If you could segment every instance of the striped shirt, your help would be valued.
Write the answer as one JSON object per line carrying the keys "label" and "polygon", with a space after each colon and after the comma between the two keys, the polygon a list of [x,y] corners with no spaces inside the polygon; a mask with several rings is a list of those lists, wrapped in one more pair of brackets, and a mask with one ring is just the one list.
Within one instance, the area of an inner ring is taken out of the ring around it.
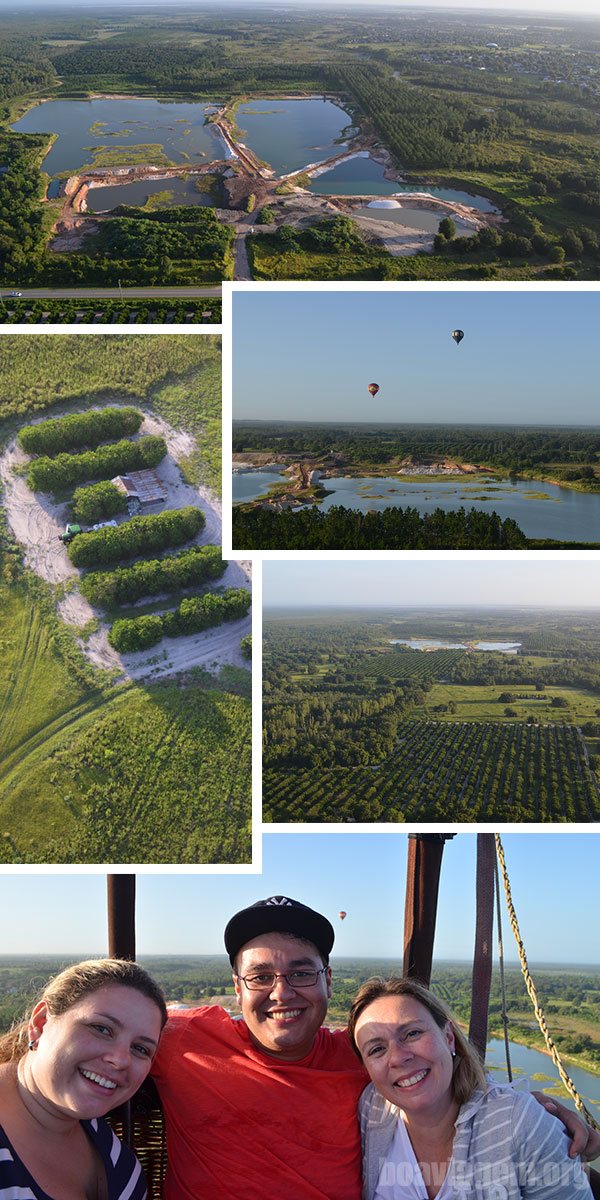
{"label": "striped shirt", "polygon": [[[99,1155],[105,1168],[108,1191],[108,1200],[146,1200],[147,1195],[145,1179],[138,1161],[133,1152],[115,1136],[107,1122],[101,1119],[80,1122]],[[12,1146],[0,1125],[0,1200],[61,1200],[60,1195],[52,1198],[38,1186]]]}
{"label": "striped shirt", "polygon": [[[569,1140],[561,1123],[528,1094],[490,1080],[486,1091],[477,1090],[460,1110],[456,1122],[452,1156],[447,1170],[445,1195],[455,1200],[582,1200],[592,1200],[591,1188],[579,1161],[568,1158]],[[400,1172],[394,1187],[389,1178],[393,1164],[388,1157],[394,1139],[399,1110],[383,1098],[370,1084],[361,1097],[359,1111],[363,1148],[363,1200],[374,1200],[380,1178],[383,1184],[392,1184],[388,1194],[394,1200],[416,1192],[405,1190],[405,1171]]]}

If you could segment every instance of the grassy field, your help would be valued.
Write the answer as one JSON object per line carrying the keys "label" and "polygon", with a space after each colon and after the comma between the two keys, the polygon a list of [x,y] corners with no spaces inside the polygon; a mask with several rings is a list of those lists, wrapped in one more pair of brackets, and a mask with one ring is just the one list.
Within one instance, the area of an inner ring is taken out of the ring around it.
{"label": "grassy field", "polygon": [[[459,721],[470,720],[485,721],[490,720],[525,721],[530,715],[543,722],[563,722],[568,719],[576,724],[594,719],[598,704],[598,694],[580,689],[549,685],[544,693],[536,693],[535,688],[519,685],[510,686],[502,685],[495,686],[454,684],[450,685],[436,683],[427,694],[426,704],[415,714],[425,718],[433,716],[436,705],[454,703],[456,711],[452,713],[435,713],[435,717],[442,720]],[[551,706],[552,697],[562,697],[568,702],[568,708]],[[499,696],[509,691],[515,698],[507,703],[499,702]],[[516,712],[517,717],[504,717],[504,710],[508,706]]]}
{"label": "grassy field", "polygon": [[[56,603],[64,589],[46,584],[21,567],[19,551],[9,534],[0,528],[0,825],[0,863],[67,862],[239,863],[250,860],[251,677],[249,671],[225,666],[216,674],[194,668],[151,685],[131,682],[116,684],[111,674],[91,667],[76,638],[81,632],[64,624],[56,614]],[[182,465],[186,478],[218,490],[220,475],[220,343],[214,337],[3,337],[0,341],[0,444],[9,440],[32,413],[85,408],[109,395],[137,400],[196,438],[197,448]]]}

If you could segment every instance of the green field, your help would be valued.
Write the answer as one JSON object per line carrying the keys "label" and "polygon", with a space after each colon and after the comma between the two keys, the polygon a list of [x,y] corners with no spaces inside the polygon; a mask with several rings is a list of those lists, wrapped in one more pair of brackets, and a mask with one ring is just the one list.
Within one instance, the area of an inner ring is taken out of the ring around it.
{"label": "green field", "polygon": [[[196,667],[152,682],[138,682],[94,667],[84,654],[85,639],[96,631],[97,619],[85,630],[64,624],[56,610],[71,585],[45,583],[23,565],[21,550],[5,526],[0,526],[0,697],[0,861],[7,863],[56,862],[239,863],[251,858],[250,796],[251,740],[250,672],[229,665],[209,672]],[[182,467],[187,480],[218,488],[220,476],[220,348],[218,339],[171,337],[17,338],[1,338],[0,441],[8,442],[32,413],[78,411],[110,397],[136,399],[197,441]],[[164,661],[161,648],[147,666]]]}

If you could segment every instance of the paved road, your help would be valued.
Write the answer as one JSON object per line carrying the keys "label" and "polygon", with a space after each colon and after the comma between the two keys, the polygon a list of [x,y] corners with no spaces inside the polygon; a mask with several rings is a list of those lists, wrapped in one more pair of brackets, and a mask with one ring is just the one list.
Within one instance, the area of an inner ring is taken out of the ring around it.
{"label": "paved road", "polygon": [[[207,287],[124,287],[120,290],[116,287],[110,288],[52,289],[42,288],[22,289],[19,299],[67,299],[76,301],[93,298],[98,299],[157,299],[162,298],[187,299],[209,297],[221,298],[221,285]],[[2,291],[0,297],[4,302],[15,297],[10,297],[8,292]]]}

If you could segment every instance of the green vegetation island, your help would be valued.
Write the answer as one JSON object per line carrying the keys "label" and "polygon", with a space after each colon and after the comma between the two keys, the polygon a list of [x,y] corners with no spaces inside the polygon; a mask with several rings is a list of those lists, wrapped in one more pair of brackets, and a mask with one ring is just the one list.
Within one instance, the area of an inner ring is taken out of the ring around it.
{"label": "green vegetation island", "polygon": [[[600,545],[600,431],[596,428],[472,425],[329,423],[236,420],[233,424],[233,545],[238,548],[374,549],[415,548],[524,549],[594,547]],[[271,472],[268,483],[247,498],[240,481],[263,478],[261,472]],[[558,510],[565,489],[579,494],[566,517]]]}
{"label": "green vegetation island", "polygon": [[[540,964],[531,966],[539,998],[553,1038],[564,1061],[576,1065],[593,1076],[600,1077],[600,973],[597,966]],[[224,955],[202,956],[140,956],[140,961],[161,986],[168,1002],[193,1006],[217,1003],[235,1012],[236,1005],[230,965]],[[0,1033],[8,1029],[34,999],[41,983],[72,961],[68,956],[0,956]],[[341,1028],[346,1022],[352,1000],[359,986],[372,975],[402,974],[402,958],[333,957],[333,993],[328,1012],[328,1025]],[[505,966],[508,1028],[512,1051],[520,1045],[546,1052],[519,968],[509,963]],[[471,966],[463,962],[434,962],[431,988],[447,1002],[465,1028],[469,1023],[471,999]],[[490,993],[489,1026],[491,1040],[502,1037],[501,1006],[502,997],[498,972],[494,969]],[[531,1077],[534,1085],[552,1095],[565,1096],[559,1079],[549,1059],[546,1072],[543,1067]],[[590,1081],[593,1100],[598,1101],[600,1092],[595,1081]],[[503,1051],[494,1054],[493,1062],[503,1063]],[[523,1070],[514,1062],[517,1078]]]}
{"label": "green vegetation island", "polygon": [[276,822],[426,822],[437,821],[592,822],[600,819],[600,616],[599,611],[461,608],[425,607],[317,608],[265,610],[263,618],[263,819]]}
{"label": "green vegetation island", "polygon": [[[0,279],[7,320],[16,320],[25,292],[131,287],[188,289],[216,285],[223,279],[382,280],[597,280],[600,276],[600,18],[571,15],[528,15],[483,11],[394,10],[390,5],[357,7],[348,15],[327,7],[194,9],[175,3],[166,9],[114,7],[104,13],[33,6],[22,16],[0,14]],[[307,124],[298,161],[280,160],[289,103],[304,106]],[[77,148],[71,115],[83,100],[91,111]],[[119,102],[120,116],[107,117],[101,105]],[[71,155],[50,166],[47,159],[66,146]],[[148,106],[158,101],[170,111],[164,120]]]}
{"label": "green vegetation island", "polygon": [[219,495],[221,446],[220,339],[213,336],[42,336],[5,334],[0,341],[0,619],[3,652],[0,661],[0,863],[235,863],[251,861],[251,763],[250,585],[247,570],[222,558]]}

